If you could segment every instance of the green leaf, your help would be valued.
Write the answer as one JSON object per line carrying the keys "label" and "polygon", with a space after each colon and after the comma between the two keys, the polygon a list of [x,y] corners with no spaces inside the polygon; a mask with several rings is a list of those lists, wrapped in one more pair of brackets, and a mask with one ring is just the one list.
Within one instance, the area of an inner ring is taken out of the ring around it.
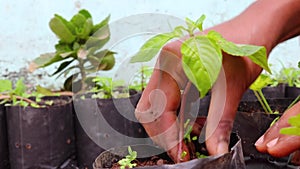
{"label": "green leaf", "polygon": [[13,90],[12,87],[12,82],[9,80],[0,80],[0,93],[5,92],[7,92]]}
{"label": "green leaf", "polygon": [[198,19],[197,20],[195,23],[196,27],[201,31],[203,31],[203,23],[206,17],[205,15],[200,15],[202,16]]}
{"label": "green leaf", "polygon": [[14,88],[14,93],[18,96],[23,96],[24,95],[26,91],[26,87],[24,83],[23,82],[23,78],[19,79],[16,83],[15,90]]}
{"label": "green leaf", "polygon": [[75,15],[74,15],[71,20],[72,23],[78,28],[82,28],[85,23],[87,19],[83,14],[79,13]]}
{"label": "green leaf", "polygon": [[100,22],[100,23],[93,26],[92,33],[95,33],[96,32],[103,27],[107,25],[108,25],[109,19],[110,19],[110,15],[108,15],[105,19]]}
{"label": "green leaf", "polygon": [[59,43],[55,45],[56,53],[63,53],[72,51],[72,50],[69,44],[64,43],[60,42]]}
{"label": "green leaf", "polygon": [[186,18],[185,21],[188,27],[188,30],[191,35],[193,32],[197,27],[195,23],[195,22],[188,18]]}
{"label": "green leaf", "polygon": [[87,11],[89,10],[83,9],[78,12],[83,15],[88,19],[88,18],[92,18],[91,14]]}
{"label": "green leaf", "polygon": [[298,68],[300,68],[300,60],[298,63]]}
{"label": "green leaf", "polygon": [[88,39],[93,27],[93,24],[92,19],[87,19],[83,25],[82,28],[81,28],[76,31],[76,35],[77,34],[79,38],[84,39]]}
{"label": "green leaf", "polygon": [[62,63],[61,64],[56,71],[52,74],[49,76],[54,76],[55,75],[63,70],[75,60],[70,60],[72,61],[66,61]]}
{"label": "green leaf", "polygon": [[95,51],[101,48],[106,44],[110,37],[110,33],[109,28],[107,25],[97,31],[91,36],[89,38],[85,44],[85,50],[91,50]]}
{"label": "green leaf", "polygon": [[62,17],[56,14],[55,17],[50,20],[49,25],[51,29],[59,38],[62,42],[69,43],[69,44],[73,42],[74,41],[76,37],[74,36],[73,32],[75,32],[75,30],[74,25],[67,21]]}
{"label": "green leaf", "polygon": [[196,86],[200,93],[200,96],[203,98],[215,82],[217,78],[221,68],[222,64],[222,56],[220,48],[217,48],[207,37],[203,36],[198,36],[189,39],[185,41],[182,45],[181,50],[182,55],[183,67],[185,73],[191,82]]}
{"label": "green leaf", "polygon": [[29,70],[32,72],[38,68],[40,68],[48,66],[56,62],[63,60],[64,58],[59,55],[60,54],[50,53],[44,53],[46,54],[41,54],[40,56],[36,58],[30,63]]}
{"label": "green leaf", "polygon": [[289,118],[288,123],[295,127],[296,127],[300,128],[300,114],[296,115],[298,116],[291,117]]}
{"label": "green leaf", "polygon": [[300,128],[296,127],[285,127],[287,128],[282,128],[280,131],[281,134],[292,135],[300,136]]}
{"label": "green leaf", "polygon": [[55,94],[50,90],[39,85],[37,86],[36,87],[36,92],[43,95],[44,96],[48,96],[57,95]]}
{"label": "green leaf", "polygon": [[264,69],[270,73],[271,73],[271,71],[268,65],[267,61],[267,57],[266,48],[262,46],[248,45],[237,45],[231,42],[226,40],[218,33],[214,31],[210,31],[207,36],[208,36],[208,38],[212,39],[217,42],[217,43],[223,51],[231,55],[236,56],[244,56],[248,57],[255,63],[260,66]]}
{"label": "green leaf", "polygon": [[272,80],[269,76],[264,74],[260,74],[256,80],[251,84],[250,89],[256,91],[262,90],[265,87],[271,84],[272,84],[273,81]]}
{"label": "green leaf", "polygon": [[166,33],[162,34],[159,34],[149,39],[140,49],[137,54],[136,54],[132,57],[130,61],[131,63],[140,62],[145,62],[149,61],[156,56],[156,55],[165,44],[170,40],[176,37],[177,37],[177,35],[173,33]]}

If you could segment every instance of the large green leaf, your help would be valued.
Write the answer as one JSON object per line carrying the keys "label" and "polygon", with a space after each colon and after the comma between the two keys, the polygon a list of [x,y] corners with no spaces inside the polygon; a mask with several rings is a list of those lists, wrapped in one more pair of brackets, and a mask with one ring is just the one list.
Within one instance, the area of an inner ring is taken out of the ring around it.
{"label": "large green leaf", "polygon": [[12,82],[9,80],[0,80],[0,93],[5,92],[11,91],[12,89]]}
{"label": "large green leaf", "polygon": [[23,82],[23,79],[22,78],[20,79],[16,82],[15,90],[14,88],[14,94],[16,94],[18,96],[23,96],[25,94],[26,90],[26,86]]}
{"label": "large green leaf", "polygon": [[62,42],[68,43],[72,43],[76,38],[73,33],[75,32],[75,27],[71,23],[67,21],[62,17],[56,14],[55,17],[50,20],[49,25],[51,29],[59,38]]}
{"label": "large green leaf", "polygon": [[92,33],[94,33],[98,31],[98,30],[107,25],[108,25],[109,19],[110,19],[110,15],[109,14],[106,18],[99,23],[93,26]]}
{"label": "large green leaf", "polygon": [[217,42],[217,43],[223,51],[231,55],[236,56],[244,56],[248,57],[255,63],[260,66],[264,69],[270,73],[271,73],[271,71],[268,65],[267,58],[266,48],[262,46],[248,45],[237,45],[225,39],[218,33],[214,31],[210,31],[207,36]]}
{"label": "large green leaf", "polygon": [[200,92],[200,96],[203,98],[215,82],[219,74],[222,64],[222,58],[221,49],[216,47],[206,36],[196,36],[198,37],[193,37],[185,41],[182,45],[181,49],[183,65],[183,68],[186,74],[189,79],[197,88]]}
{"label": "large green leaf", "polygon": [[85,44],[85,50],[92,50],[93,52],[101,48],[106,44],[110,37],[110,35],[109,26],[107,25],[104,26],[100,28],[102,29],[98,29],[92,36],[91,35]]}
{"label": "large green leaf", "polygon": [[140,62],[145,62],[149,61],[157,55],[157,54],[166,43],[177,36],[177,34],[171,33],[166,33],[162,34],[159,34],[151,38],[139,49],[138,53],[137,53],[132,57],[130,61],[131,63]]}
{"label": "large green leaf", "polygon": [[46,54],[41,54],[40,56],[36,58],[30,63],[29,70],[32,72],[38,68],[46,67],[47,66],[57,62],[66,59],[62,57],[58,54],[52,53],[44,53]]}

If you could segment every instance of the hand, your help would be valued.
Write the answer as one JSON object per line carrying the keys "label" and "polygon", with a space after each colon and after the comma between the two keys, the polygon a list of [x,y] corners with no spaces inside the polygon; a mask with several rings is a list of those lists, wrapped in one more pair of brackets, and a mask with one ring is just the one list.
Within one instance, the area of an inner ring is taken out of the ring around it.
{"label": "hand", "polygon": [[284,135],[279,133],[280,129],[291,126],[288,123],[288,119],[293,116],[300,114],[300,102],[298,102],[298,103],[286,111],[283,115],[278,122],[275,123],[272,127],[267,130],[263,136],[261,136],[255,144],[256,147],[260,152],[272,154],[270,155],[277,157],[282,157],[286,156],[300,148],[300,136]]}
{"label": "hand", "polygon": [[[148,134],[153,140],[156,143],[168,151],[169,155],[175,162],[179,162],[189,160],[189,155],[187,146],[178,138],[178,123],[176,117],[176,112],[180,103],[180,90],[186,81],[179,63],[167,62],[169,54],[180,60],[181,56],[180,49],[181,45],[180,41],[176,41],[165,46],[159,58],[163,66],[166,62],[166,69],[171,69],[170,73],[160,70],[158,66],[154,71],[148,85],[144,91],[136,110],[136,117],[142,123]],[[297,16],[300,8],[300,4],[293,0],[282,1],[270,0],[259,0],[237,17],[212,28],[210,28],[222,34],[225,39],[237,43],[243,44],[262,45],[266,47],[268,53],[280,42],[292,37],[300,32],[299,28],[300,22]],[[228,145],[230,133],[238,104],[243,93],[256,78],[260,74],[261,70],[258,66],[246,58],[238,58],[233,56],[225,55],[223,58],[223,69],[212,90],[212,97],[207,122],[208,122],[206,134],[207,138],[206,142],[208,151],[211,155],[222,154],[228,152]],[[188,154],[182,160],[176,156],[185,150]],[[275,18],[282,18],[277,22],[265,22]],[[266,8],[264,13],[258,12]],[[277,9],[281,9],[281,13],[277,13]],[[270,8],[270,3],[275,5]],[[160,66],[159,61],[156,65]]]}

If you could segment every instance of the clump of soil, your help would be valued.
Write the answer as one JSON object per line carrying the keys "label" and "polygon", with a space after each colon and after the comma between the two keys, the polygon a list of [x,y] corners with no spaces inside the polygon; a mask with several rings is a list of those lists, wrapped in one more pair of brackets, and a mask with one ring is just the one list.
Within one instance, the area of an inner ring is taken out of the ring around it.
{"label": "clump of soil", "polygon": [[[174,164],[174,162],[168,159],[165,159],[161,157],[157,156],[154,156],[149,159],[138,159],[133,161],[132,163],[136,163],[137,165],[136,167],[153,166],[160,166],[166,164]],[[112,169],[120,169],[120,165],[116,162],[116,164],[115,162],[111,168]]]}

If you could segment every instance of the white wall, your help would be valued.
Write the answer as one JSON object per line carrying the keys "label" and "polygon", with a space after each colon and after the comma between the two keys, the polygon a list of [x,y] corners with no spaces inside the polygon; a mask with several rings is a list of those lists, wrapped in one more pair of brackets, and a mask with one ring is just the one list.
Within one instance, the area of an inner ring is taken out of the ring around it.
{"label": "white wall", "polygon": [[[212,0],[208,1],[192,0],[76,0],[45,0],[41,1],[37,0],[0,0],[0,15],[1,19],[0,32],[0,79],[7,76],[12,77],[26,76],[26,70],[29,61],[43,53],[53,51],[57,39],[48,27],[48,23],[55,13],[57,13],[68,19],[80,9],[84,8],[89,10],[93,16],[94,22],[98,22],[111,13],[111,23],[120,19],[134,14],[149,13],[158,13],[171,15],[183,19],[187,17],[195,19],[204,13],[207,17],[205,24],[206,28],[231,18],[238,14],[255,0]],[[271,54],[270,59],[270,63],[274,65],[273,69],[277,70],[281,68],[280,62],[283,62],[285,66],[295,66],[300,57],[300,42],[299,37],[288,41],[278,46]],[[52,67],[47,69],[38,71],[32,76],[26,77],[33,83],[39,83],[46,86],[52,86],[56,87],[60,86],[60,81],[54,81],[53,78],[47,78],[47,73],[54,72]],[[124,48],[121,51],[128,49],[128,52],[124,51],[124,55],[128,55],[138,47],[133,47],[134,49]],[[136,46],[140,45],[142,41],[137,41]],[[40,79],[35,78],[40,76]]]}

